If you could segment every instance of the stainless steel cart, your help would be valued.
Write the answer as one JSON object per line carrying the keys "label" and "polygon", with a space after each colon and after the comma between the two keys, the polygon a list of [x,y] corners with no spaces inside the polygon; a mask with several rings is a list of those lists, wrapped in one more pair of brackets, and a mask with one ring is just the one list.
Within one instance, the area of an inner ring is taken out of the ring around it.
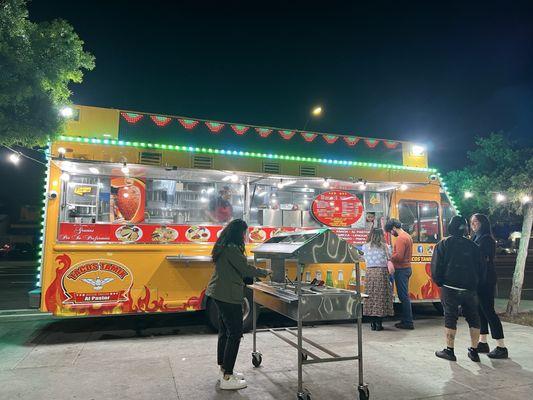
{"label": "stainless steel cart", "polygon": [[[253,342],[252,363],[256,368],[262,364],[262,355],[257,349],[257,332],[269,332],[297,349],[298,375],[298,384],[297,399],[311,400],[311,393],[303,388],[302,367],[307,364],[354,360],[358,360],[358,384],[359,400],[365,400],[369,398],[368,386],[363,381],[362,324],[362,308],[363,296],[360,290],[360,274],[359,263],[360,257],[358,251],[327,228],[310,231],[286,233],[270,239],[253,250],[255,260],[267,260],[272,270],[272,282],[258,282],[249,286],[253,291]],[[303,336],[303,322],[312,322],[355,319],[357,322],[357,351],[355,355],[341,356],[321,345]],[[318,286],[310,282],[303,282],[304,273],[308,264],[331,263],[353,264],[356,272],[356,291],[323,286]],[[297,326],[293,328],[278,328],[257,330],[256,323],[257,309],[258,305],[271,309],[297,322]],[[297,264],[297,274],[293,284],[286,275],[286,265],[290,262]],[[303,341],[331,357],[324,358],[318,356],[303,346]]]}

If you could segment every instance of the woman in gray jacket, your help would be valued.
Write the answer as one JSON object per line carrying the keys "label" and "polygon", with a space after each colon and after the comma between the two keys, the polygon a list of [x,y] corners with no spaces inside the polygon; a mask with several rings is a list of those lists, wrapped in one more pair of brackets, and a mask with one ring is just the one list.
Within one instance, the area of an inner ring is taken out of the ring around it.
{"label": "woman in gray jacket", "polygon": [[245,253],[245,236],[248,229],[247,223],[239,218],[230,222],[223,230],[212,251],[212,259],[215,264],[215,269],[206,290],[206,295],[214,300],[219,312],[219,331],[217,351],[217,360],[220,367],[220,388],[224,390],[235,390],[245,388],[247,385],[242,374],[235,373],[233,369],[235,364],[243,331],[243,314],[242,305],[244,298],[244,280],[268,275],[269,271],[248,265]]}

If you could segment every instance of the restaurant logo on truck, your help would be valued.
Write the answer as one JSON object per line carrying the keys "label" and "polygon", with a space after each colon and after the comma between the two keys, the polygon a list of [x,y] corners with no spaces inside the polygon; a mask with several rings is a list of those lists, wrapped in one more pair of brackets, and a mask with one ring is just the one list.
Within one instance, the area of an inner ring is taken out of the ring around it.
{"label": "restaurant logo on truck", "polygon": [[63,275],[62,282],[62,287],[66,298],[62,304],[82,305],[99,304],[112,304],[128,301],[128,294],[131,288],[133,281],[133,277],[131,272],[126,266],[111,260],[88,260],[77,264],[72,267]]}

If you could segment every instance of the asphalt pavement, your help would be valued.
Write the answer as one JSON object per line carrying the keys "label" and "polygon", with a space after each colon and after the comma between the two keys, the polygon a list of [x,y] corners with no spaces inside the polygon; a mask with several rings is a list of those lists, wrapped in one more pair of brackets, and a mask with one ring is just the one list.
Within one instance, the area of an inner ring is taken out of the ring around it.
{"label": "asphalt pavement", "polygon": [[28,292],[35,287],[37,268],[35,262],[29,261],[0,261],[0,310],[13,310],[28,309],[29,305],[28,298]]}

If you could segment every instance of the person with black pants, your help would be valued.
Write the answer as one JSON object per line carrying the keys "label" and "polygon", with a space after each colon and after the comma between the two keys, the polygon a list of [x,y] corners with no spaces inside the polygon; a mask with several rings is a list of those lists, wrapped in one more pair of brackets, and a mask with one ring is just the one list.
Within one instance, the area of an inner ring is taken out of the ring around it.
{"label": "person with black pants", "polygon": [[[480,320],[481,324],[480,339],[477,347],[478,353],[487,353],[489,358],[503,359],[508,358],[508,351],[504,343],[504,336],[502,324],[494,308],[494,298],[497,279],[494,263],[496,248],[496,242],[492,234],[490,222],[486,215],[480,214],[474,214],[471,218],[471,226],[474,234],[472,238],[474,242],[479,246],[486,269],[487,278],[484,283],[479,286],[478,291]],[[487,342],[487,336],[489,332],[489,325],[492,338],[496,340],[497,347],[491,351]]]}
{"label": "person with black pants", "polygon": [[468,222],[464,217],[455,216],[451,219],[448,229],[450,236],[440,241],[436,246],[432,257],[431,266],[432,279],[441,289],[441,300],[444,309],[446,341],[447,347],[442,350],[434,352],[436,356],[450,361],[457,361],[454,351],[454,345],[457,328],[457,323],[460,307],[469,326],[471,345],[468,349],[468,357],[475,362],[481,362],[476,348],[479,341],[480,327],[477,292],[478,285],[484,281],[484,267],[479,247],[465,237],[468,231]]}
{"label": "person with black pants", "polygon": [[236,390],[245,388],[247,384],[242,374],[234,372],[234,368],[243,332],[243,316],[242,305],[244,298],[245,280],[250,280],[256,277],[267,276],[269,271],[248,265],[245,255],[245,238],[248,228],[247,223],[239,218],[230,222],[223,230],[212,251],[212,259],[215,264],[215,269],[206,290],[206,294],[216,304],[219,314],[219,332],[217,348],[217,361],[220,368],[219,382],[221,390]]}

